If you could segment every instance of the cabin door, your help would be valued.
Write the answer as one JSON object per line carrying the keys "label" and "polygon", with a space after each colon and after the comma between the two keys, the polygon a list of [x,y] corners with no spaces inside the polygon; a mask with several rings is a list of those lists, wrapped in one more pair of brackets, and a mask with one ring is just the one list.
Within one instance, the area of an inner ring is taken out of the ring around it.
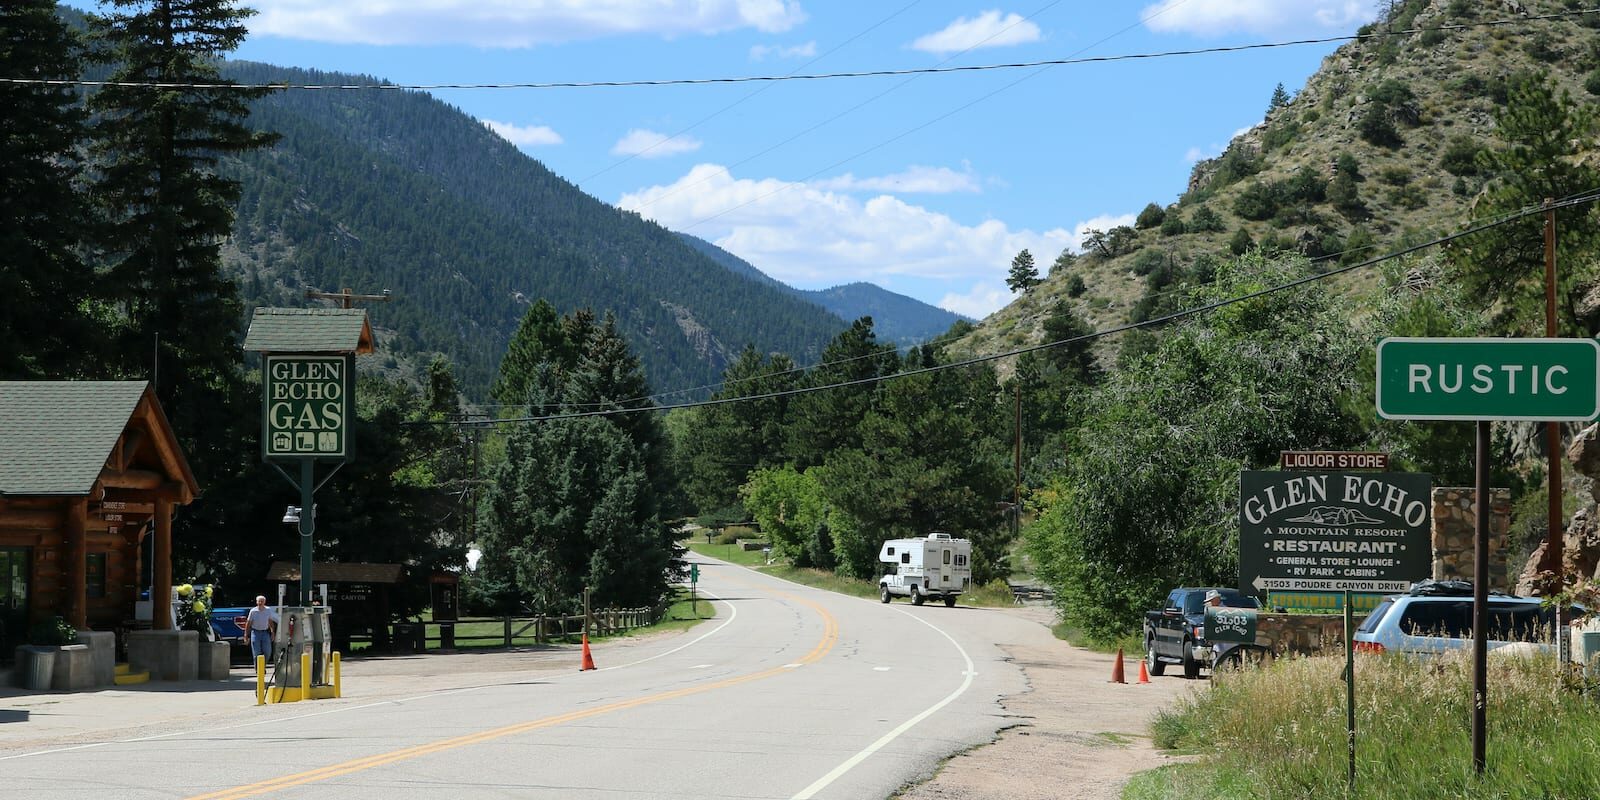
{"label": "cabin door", "polygon": [[947,589],[952,588],[952,570],[953,552],[951,548],[946,547],[941,549],[941,563],[939,571],[941,588]]}
{"label": "cabin door", "polygon": [[0,652],[9,655],[15,647],[26,642],[29,612],[29,595],[32,557],[32,547],[0,547],[0,648]]}

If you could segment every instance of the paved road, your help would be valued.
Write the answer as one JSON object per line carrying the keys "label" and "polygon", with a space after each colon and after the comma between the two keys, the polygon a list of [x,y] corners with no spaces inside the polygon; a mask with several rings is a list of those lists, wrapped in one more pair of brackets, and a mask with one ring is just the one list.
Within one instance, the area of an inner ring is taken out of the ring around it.
{"label": "paved road", "polygon": [[963,607],[884,605],[806,588],[702,558],[701,587],[719,600],[719,618],[684,634],[594,648],[600,671],[579,673],[571,665],[509,673],[471,686],[363,701],[353,680],[343,701],[257,708],[247,706],[204,727],[13,752],[0,757],[0,780],[9,796],[77,799],[89,791],[124,798],[381,798],[454,796],[540,798],[880,798],[931,772],[942,758],[985,741],[1006,724],[996,700],[1024,689],[1021,674],[993,645],[997,626],[1033,624],[1006,614]]}

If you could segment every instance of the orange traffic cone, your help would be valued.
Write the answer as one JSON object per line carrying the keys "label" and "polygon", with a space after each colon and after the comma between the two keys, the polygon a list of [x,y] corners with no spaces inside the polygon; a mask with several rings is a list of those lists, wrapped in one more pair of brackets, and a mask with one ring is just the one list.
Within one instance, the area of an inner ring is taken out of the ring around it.
{"label": "orange traffic cone", "polygon": [[590,649],[589,642],[585,631],[582,640],[582,662],[580,671],[586,671],[595,670],[596,668]]}
{"label": "orange traffic cone", "polygon": [[1116,656],[1112,672],[1111,682],[1121,684],[1125,684],[1123,649],[1119,647]]}
{"label": "orange traffic cone", "polygon": [[1149,684],[1150,681],[1145,660],[1141,659],[1139,663],[1139,671],[1137,683],[1142,684]]}

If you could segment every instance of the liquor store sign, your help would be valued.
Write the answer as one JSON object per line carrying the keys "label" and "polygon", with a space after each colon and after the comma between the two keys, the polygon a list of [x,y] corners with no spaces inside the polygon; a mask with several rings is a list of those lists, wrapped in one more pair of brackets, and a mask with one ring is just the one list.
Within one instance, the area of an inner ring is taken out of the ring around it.
{"label": "liquor store sign", "polygon": [[1240,590],[1264,596],[1269,591],[1317,591],[1398,592],[1431,574],[1431,475],[1416,473],[1366,473],[1247,471],[1241,473],[1240,535]]}
{"label": "liquor store sign", "polygon": [[338,460],[347,457],[348,422],[352,414],[353,381],[352,358],[341,355],[269,355],[264,357],[264,392],[263,455],[268,459],[306,457]]}

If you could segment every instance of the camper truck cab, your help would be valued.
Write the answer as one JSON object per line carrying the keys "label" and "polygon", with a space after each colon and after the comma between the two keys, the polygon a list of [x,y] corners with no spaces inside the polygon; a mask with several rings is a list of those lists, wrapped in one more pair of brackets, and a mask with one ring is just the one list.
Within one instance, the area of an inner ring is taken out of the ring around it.
{"label": "camper truck cab", "polygon": [[888,604],[894,596],[908,596],[914,605],[921,605],[929,597],[942,598],[947,607],[953,607],[959,594],[971,584],[971,540],[954,538],[944,533],[933,533],[926,537],[887,540],[881,547],[879,559],[884,565],[884,574],[879,580],[881,601]]}

